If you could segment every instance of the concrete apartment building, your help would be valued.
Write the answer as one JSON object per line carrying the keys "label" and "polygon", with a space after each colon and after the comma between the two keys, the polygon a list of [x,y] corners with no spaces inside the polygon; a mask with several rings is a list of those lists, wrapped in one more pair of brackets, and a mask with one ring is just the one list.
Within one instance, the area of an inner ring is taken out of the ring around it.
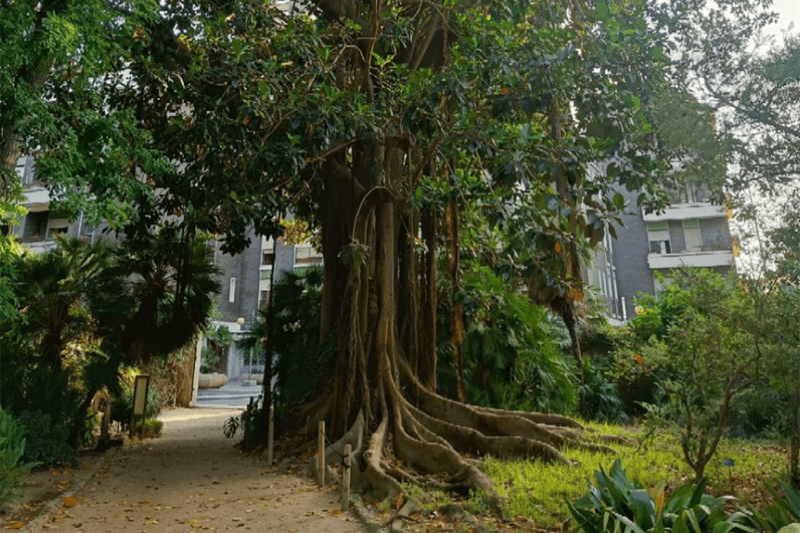
{"label": "concrete apartment building", "polygon": [[636,206],[636,192],[622,191],[628,206],[621,218],[623,226],[615,225],[617,240],[606,234],[601,250],[595,254],[593,265],[587,269],[586,284],[595,286],[607,305],[609,317],[612,323],[620,324],[628,320],[634,313],[634,299],[638,293],[655,294],[660,288],[659,276],[668,284],[671,270],[684,266],[710,268],[723,274],[735,268],[734,261],[736,253],[728,222],[730,214],[724,205],[712,205],[710,188],[702,184],[690,184],[671,194],[671,205],[662,212],[646,214]]}
{"label": "concrete apartment building", "polygon": [[[275,267],[275,281],[279,280],[283,273],[322,264],[322,256],[309,244],[287,245],[250,233],[250,245],[241,253],[234,256],[220,252],[218,242],[208,242],[214,263],[220,271],[218,279],[221,288],[217,298],[218,317],[212,321],[212,327],[224,326],[234,334],[234,338],[240,338],[257,320],[259,307],[266,304],[270,290],[271,271]],[[70,222],[66,214],[51,209],[51,198],[48,190],[36,179],[33,156],[23,156],[18,160],[16,171],[22,182],[27,215],[14,227],[2,226],[0,232],[14,234],[20,244],[35,253],[46,252],[56,246],[55,237],[60,234],[91,240],[100,238],[113,239],[113,235],[86,224],[82,216]],[[242,372],[253,369],[245,366],[243,354],[233,345],[228,352],[227,374],[230,379],[237,379]]]}

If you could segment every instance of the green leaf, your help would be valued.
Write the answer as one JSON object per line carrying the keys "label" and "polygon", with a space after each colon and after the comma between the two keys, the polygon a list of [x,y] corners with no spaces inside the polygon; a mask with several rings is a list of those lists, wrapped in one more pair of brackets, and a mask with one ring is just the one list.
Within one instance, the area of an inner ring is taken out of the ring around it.
{"label": "green leaf", "polygon": [[604,2],[598,2],[595,9],[595,14],[599,20],[603,21],[607,21],[610,16],[610,10],[608,4]]}

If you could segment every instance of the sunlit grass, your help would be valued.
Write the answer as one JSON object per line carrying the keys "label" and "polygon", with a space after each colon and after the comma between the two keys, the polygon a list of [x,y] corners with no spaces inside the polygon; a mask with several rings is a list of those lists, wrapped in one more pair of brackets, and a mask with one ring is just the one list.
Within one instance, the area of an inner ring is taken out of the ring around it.
{"label": "sunlit grass", "polygon": [[[503,513],[510,518],[521,515],[533,520],[541,527],[552,528],[559,526],[568,516],[565,499],[573,501],[585,494],[594,478],[593,472],[601,466],[607,471],[618,457],[630,477],[648,487],[663,484],[670,490],[693,479],[694,474],[684,461],[678,441],[670,435],[658,435],[648,439],[644,445],[639,445],[640,432],[615,426],[588,424],[592,434],[609,434],[623,436],[631,440],[631,445],[617,444],[612,445],[617,454],[596,453],[578,449],[567,449],[563,453],[575,466],[528,460],[515,460],[503,461],[490,458],[484,461],[483,466],[503,500]],[[725,441],[706,469],[710,491],[716,494],[735,494],[747,503],[759,503],[753,491],[760,492],[761,480],[772,481],[785,472],[786,458],[781,449],[767,444],[748,441]],[[721,463],[726,458],[734,459],[736,463],[732,470]],[[735,484],[731,490],[731,475]]]}

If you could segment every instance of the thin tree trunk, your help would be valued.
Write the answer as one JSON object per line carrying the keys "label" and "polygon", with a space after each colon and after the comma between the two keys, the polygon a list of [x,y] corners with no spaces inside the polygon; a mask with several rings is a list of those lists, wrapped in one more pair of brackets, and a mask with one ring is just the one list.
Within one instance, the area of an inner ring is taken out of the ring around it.
{"label": "thin tree trunk", "polygon": [[800,372],[795,371],[795,385],[792,393],[790,406],[791,410],[790,419],[790,464],[791,482],[796,488],[800,488],[800,466],[798,463],[800,460]]}
{"label": "thin tree trunk", "polygon": [[[464,337],[462,313],[462,307],[457,301],[460,290],[459,262],[458,217],[456,203],[452,198],[447,205],[447,219],[449,234],[449,262],[451,281],[451,301],[452,307],[450,321],[450,334],[449,339],[453,352],[453,356],[457,371],[457,393],[460,401],[465,403],[467,398],[466,393],[462,347]],[[451,177],[449,184],[453,185]]]}
{"label": "thin tree trunk", "polygon": [[437,342],[436,319],[437,307],[436,276],[436,255],[437,251],[436,234],[436,220],[435,213],[431,211],[425,211],[422,215],[422,230],[426,248],[424,256],[423,313],[424,340],[421,344],[418,368],[418,376],[421,382],[430,390],[435,391],[437,386]]}
{"label": "thin tree trunk", "polygon": [[274,288],[275,260],[276,254],[273,252],[270,275],[270,289],[267,302],[266,324],[267,332],[267,336],[264,349],[265,353],[265,358],[263,378],[263,399],[258,428],[259,428],[257,440],[262,443],[267,442],[269,429],[269,421],[270,411],[273,401],[272,396],[273,364],[275,337],[274,310]]}

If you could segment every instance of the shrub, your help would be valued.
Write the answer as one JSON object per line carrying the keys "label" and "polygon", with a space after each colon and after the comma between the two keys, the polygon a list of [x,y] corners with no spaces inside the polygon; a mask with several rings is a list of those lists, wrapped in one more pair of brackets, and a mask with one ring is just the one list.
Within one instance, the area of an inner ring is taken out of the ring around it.
{"label": "shrub", "polygon": [[658,533],[685,533],[691,531],[695,533],[724,533],[736,529],[744,530],[743,516],[736,514],[729,518],[722,506],[731,496],[712,497],[704,492],[705,480],[701,478],[698,482],[684,485],[676,490],[667,499],[663,486],[652,491],[629,479],[619,460],[616,460],[608,474],[602,469],[594,472],[597,485],[590,485],[590,492],[574,503],[567,502],[571,514],[576,522],[577,528],[585,533],[602,533],[624,531],[635,533],[653,532]]}
{"label": "shrub", "polygon": [[[121,379],[121,384],[120,391],[112,397],[112,413],[111,417],[112,421],[118,422],[124,431],[129,426],[133,410],[134,379],[138,372],[134,367],[126,371]],[[153,386],[151,380],[151,385],[148,389],[145,418],[155,418],[161,410],[161,396],[157,389]]]}
{"label": "shrub", "polygon": [[616,383],[604,374],[602,367],[595,366],[591,359],[586,358],[584,372],[585,382],[579,393],[578,411],[581,417],[587,420],[615,423],[628,421],[628,417],[617,387]]}
{"label": "shrub", "polygon": [[48,413],[36,410],[21,411],[18,417],[21,424],[25,427],[27,439],[23,459],[26,462],[36,463],[44,465],[65,464],[74,464],[77,459],[76,451],[69,445],[69,431],[65,424],[55,419]]}
{"label": "shrub", "polygon": [[26,443],[24,426],[17,421],[0,407],[0,503],[7,501],[15,496],[14,489],[21,481],[22,475],[30,468],[20,464],[25,453]]}
{"label": "shrub", "polygon": [[[577,395],[571,359],[566,360],[553,336],[559,331],[553,327],[546,309],[532,303],[527,297],[517,293],[506,281],[486,267],[473,267],[462,274],[463,289],[458,297],[463,313],[464,341],[462,347],[465,388],[468,403],[507,409],[564,413],[573,411],[577,403]],[[458,373],[450,342],[442,335],[439,345],[438,380],[440,392],[453,396],[457,388]],[[440,309],[439,321],[445,332],[451,311]]]}
{"label": "shrub", "polygon": [[263,408],[263,400],[261,396],[237,417],[231,417],[224,423],[223,432],[227,438],[233,438],[240,429],[242,430],[244,447],[246,449],[254,442],[257,435],[266,433],[260,425],[262,419],[261,412]]}
{"label": "shrub", "polygon": [[137,421],[135,427],[135,431],[138,435],[141,432],[145,438],[153,438],[160,437],[163,426],[163,422],[152,418],[146,418],[146,419]]}

